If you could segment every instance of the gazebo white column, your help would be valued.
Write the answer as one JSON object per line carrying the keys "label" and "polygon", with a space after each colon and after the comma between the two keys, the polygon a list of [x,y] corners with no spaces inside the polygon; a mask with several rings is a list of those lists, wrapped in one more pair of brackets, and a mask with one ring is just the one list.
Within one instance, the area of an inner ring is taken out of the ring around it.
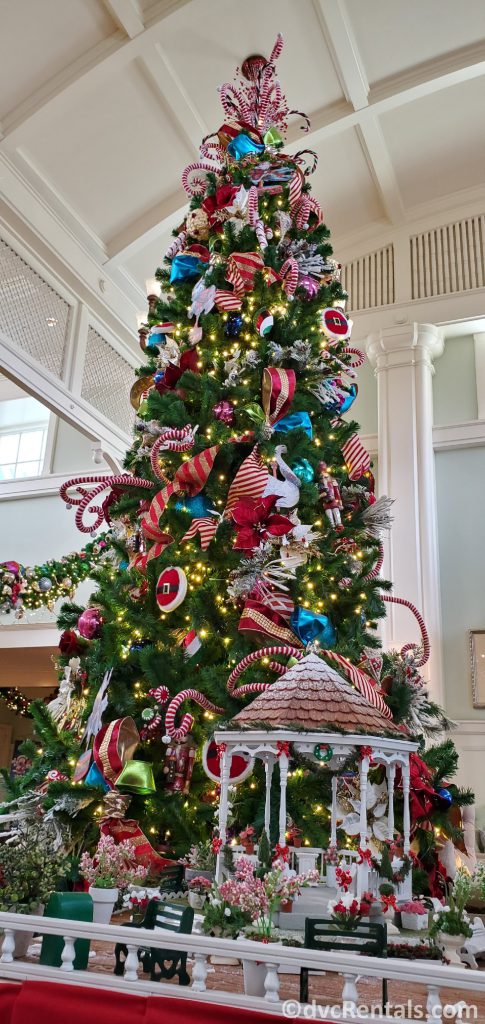
{"label": "gazebo white column", "polygon": [[[359,771],[360,785],[360,846],[362,850],[366,850],[368,845],[367,834],[367,789],[369,765],[369,757],[365,756],[361,758]],[[357,896],[360,896],[368,887],[368,879],[369,867],[365,860],[357,866]]]}
{"label": "gazebo white column", "polygon": [[410,805],[409,801],[410,793],[410,776],[409,753],[402,767],[403,801],[403,847],[404,853],[408,853],[410,848]]}
{"label": "gazebo white column", "polygon": [[[225,845],[227,837],[228,797],[228,793],[230,773],[230,767],[232,758],[232,754],[228,752],[224,744],[220,762],[220,792],[218,822],[218,826],[219,836]],[[216,881],[222,881],[222,850],[217,854],[216,869]]]}
{"label": "gazebo white column", "polygon": [[289,760],[287,753],[281,752],[279,756],[280,786],[280,798],[279,821],[279,844],[283,846],[286,845],[286,795]]}
{"label": "gazebo white column", "polygon": [[271,802],[272,778],[275,758],[271,755],[268,755],[265,764],[266,791],[265,796],[265,804],[264,827],[269,840],[270,834]]}
{"label": "gazebo white column", "polygon": [[[443,350],[442,330],[431,324],[407,323],[386,328],[367,338],[367,353],[375,369],[378,387],[378,492],[396,499],[393,512],[394,519],[389,539],[385,539],[385,558],[382,575],[393,582],[395,595],[413,602],[423,614],[431,639],[431,659],[424,671],[434,699],[442,704],[443,690],[441,646],[441,627],[435,474],[432,435],[433,417],[432,394],[433,360],[441,355]],[[401,647],[416,636],[416,626],[408,611],[390,603],[386,622],[382,624],[385,647]]]}
{"label": "gazebo white column", "polygon": [[338,776],[333,773],[331,782],[332,792],[331,815],[330,847],[337,847],[337,798]]}
{"label": "gazebo white column", "polygon": [[391,763],[387,768],[386,772],[387,778],[388,800],[388,836],[389,840],[393,840],[394,836],[394,788],[396,767],[394,763]]}

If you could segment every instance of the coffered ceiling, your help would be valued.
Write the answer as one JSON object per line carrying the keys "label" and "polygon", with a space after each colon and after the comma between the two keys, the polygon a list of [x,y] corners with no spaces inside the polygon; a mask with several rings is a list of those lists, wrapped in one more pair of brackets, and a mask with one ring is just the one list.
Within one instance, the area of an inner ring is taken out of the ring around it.
{"label": "coffered ceiling", "polygon": [[[430,204],[450,211],[473,194],[479,208],[485,197],[485,5],[482,0],[406,0],[202,0],[0,0],[0,217],[20,235],[29,232],[30,245],[41,244],[75,275],[80,265],[79,253],[87,254],[105,294],[126,326],[134,327],[134,312],[144,308],[144,281],[159,264],[173,227],[180,222],[187,201],[179,180],[184,165],[196,157],[201,136],[218,128],[222,118],[216,90],[248,53],[269,53],[278,30],[286,41],[277,69],[291,106],[309,113],[313,125],[304,143],[317,151],[320,163],[311,183],[322,205],[337,248],[391,225],[398,227],[423,214]],[[292,131],[288,149],[301,147],[301,135]]]}

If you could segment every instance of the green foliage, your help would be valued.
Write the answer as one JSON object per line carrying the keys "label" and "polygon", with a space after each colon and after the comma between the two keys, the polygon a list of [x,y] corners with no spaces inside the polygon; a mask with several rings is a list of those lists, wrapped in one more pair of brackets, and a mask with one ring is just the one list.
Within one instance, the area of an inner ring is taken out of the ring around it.
{"label": "green foliage", "polygon": [[6,911],[14,909],[20,913],[29,913],[35,910],[39,904],[45,904],[50,894],[68,869],[68,861],[63,853],[53,850],[52,839],[42,822],[19,825],[17,835],[11,843],[0,845],[0,910]]}

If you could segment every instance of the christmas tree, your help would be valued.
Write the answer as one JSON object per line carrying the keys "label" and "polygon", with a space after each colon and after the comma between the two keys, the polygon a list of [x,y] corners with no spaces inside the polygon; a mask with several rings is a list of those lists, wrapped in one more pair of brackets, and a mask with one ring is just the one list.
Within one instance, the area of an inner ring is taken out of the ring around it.
{"label": "christmas tree", "polygon": [[[190,205],[157,274],[161,295],[150,295],[147,323],[139,330],[143,359],[130,395],[136,414],[134,439],[120,477],[73,480],[62,489],[62,498],[76,507],[77,524],[85,534],[109,527],[106,558],[91,572],[97,586],[88,609],[67,602],[60,614],[59,694],[51,705],[32,705],[38,741],[25,745],[33,765],[9,788],[12,798],[41,785],[43,805],[67,821],[81,848],[95,844],[100,828],[119,839],[131,833],[146,853],[151,846],[179,855],[212,835],[217,794],[218,760],[210,741],[215,722],[231,720],[245,696],[286,669],[288,656],[271,652],[252,668],[250,685],[237,689],[230,680],[234,667],[256,647],[312,649],[350,680],[372,703],[414,735],[442,729],[445,716],[429,700],[418,670],[428,656],[426,630],[419,617],[423,642],[400,653],[381,655],[377,629],[391,585],[378,577],[382,561],[382,534],[390,525],[390,500],[375,497],[370,461],[348,414],[357,394],[356,371],[365,356],[350,344],[351,322],[321,208],[308,183],[318,158],[311,150],[283,151],[290,117],[308,128],[306,116],[289,110],[274,68],[283,44],[279,37],[268,60],[250,57],[242,66],[242,79],[219,90],[225,120],[217,132],[202,142],[200,160],[185,169],[182,180]],[[328,844],[330,779],[325,790],[324,773],[294,761],[287,800],[291,819],[305,841],[319,847]],[[235,791],[232,813],[234,833],[250,821],[261,832],[264,792],[257,767]]]}

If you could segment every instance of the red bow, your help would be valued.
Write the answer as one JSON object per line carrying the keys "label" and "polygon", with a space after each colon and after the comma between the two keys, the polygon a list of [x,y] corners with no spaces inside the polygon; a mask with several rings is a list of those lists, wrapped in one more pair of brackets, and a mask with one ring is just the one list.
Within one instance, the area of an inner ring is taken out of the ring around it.
{"label": "red bow", "polygon": [[219,761],[222,757],[223,753],[225,752],[227,748],[227,744],[223,742],[224,743],[217,744],[217,757]]}
{"label": "red bow", "polygon": [[232,201],[238,190],[236,187],[227,184],[217,188],[214,194],[206,197],[202,204],[202,208],[208,215],[209,225],[214,226],[217,231],[222,230],[222,214],[224,210]]}
{"label": "red bow", "polygon": [[219,837],[214,837],[211,842],[211,849],[214,854],[218,855],[223,845],[223,840]]}
{"label": "red bow", "polygon": [[162,379],[155,383],[155,388],[159,393],[163,393],[174,388],[185,371],[189,370],[193,372],[197,372],[198,355],[196,348],[194,347],[183,352],[180,359],[180,363],[178,366],[171,364],[166,368]]}
{"label": "red bow", "polygon": [[429,768],[425,762],[415,753],[410,753],[410,806],[411,818],[413,822],[417,819],[427,817],[434,804],[435,791],[432,782],[432,776]]}
{"label": "red bow", "polygon": [[278,759],[282,754],[284,754],[289,757],[290,753],[290,745],[289,741],[277,741],[277,755]]}
{"label": "red bow", "polygon": [[365,758],[365,757],[369,758],[369,763],[372,764],[374,763],[372,753],[373,748],[370,746],[362,746],[359,751],[361,759]]}
{"label": "red bow", "polygon": [[391,908],[396,911],[397,909],[396,898],[394,894],[388,895],[390,896],[384,895],[380,896],[381,901],[383,910],[386,911]]}
{"label": "red bow", "polygon": [[370,865],[372,860],[372,854],[370,849],[366,849],[358,848],[358,858],[357,863],[362,864],[365,862]]}
{"label": "red bow", "polygon": [[277,843],[274,849],[275,856],[274,860],[281,859],[286,862],[285,863],[289,861],[289,856],[290,854],[289,847],[285,845],[281,845]]}
{"label": "red bow", "polygon": [[264,540],[271,536],[277,537],[286,534],[293,528],[294,524],[286,517],[271,511],[277,500],[277,495],[271,495],[265,498],[256,499],[252,498],[240,498],[232,510],[232,517],[236,525],[237,535],[234,546],[235,550],[254,550]]}

